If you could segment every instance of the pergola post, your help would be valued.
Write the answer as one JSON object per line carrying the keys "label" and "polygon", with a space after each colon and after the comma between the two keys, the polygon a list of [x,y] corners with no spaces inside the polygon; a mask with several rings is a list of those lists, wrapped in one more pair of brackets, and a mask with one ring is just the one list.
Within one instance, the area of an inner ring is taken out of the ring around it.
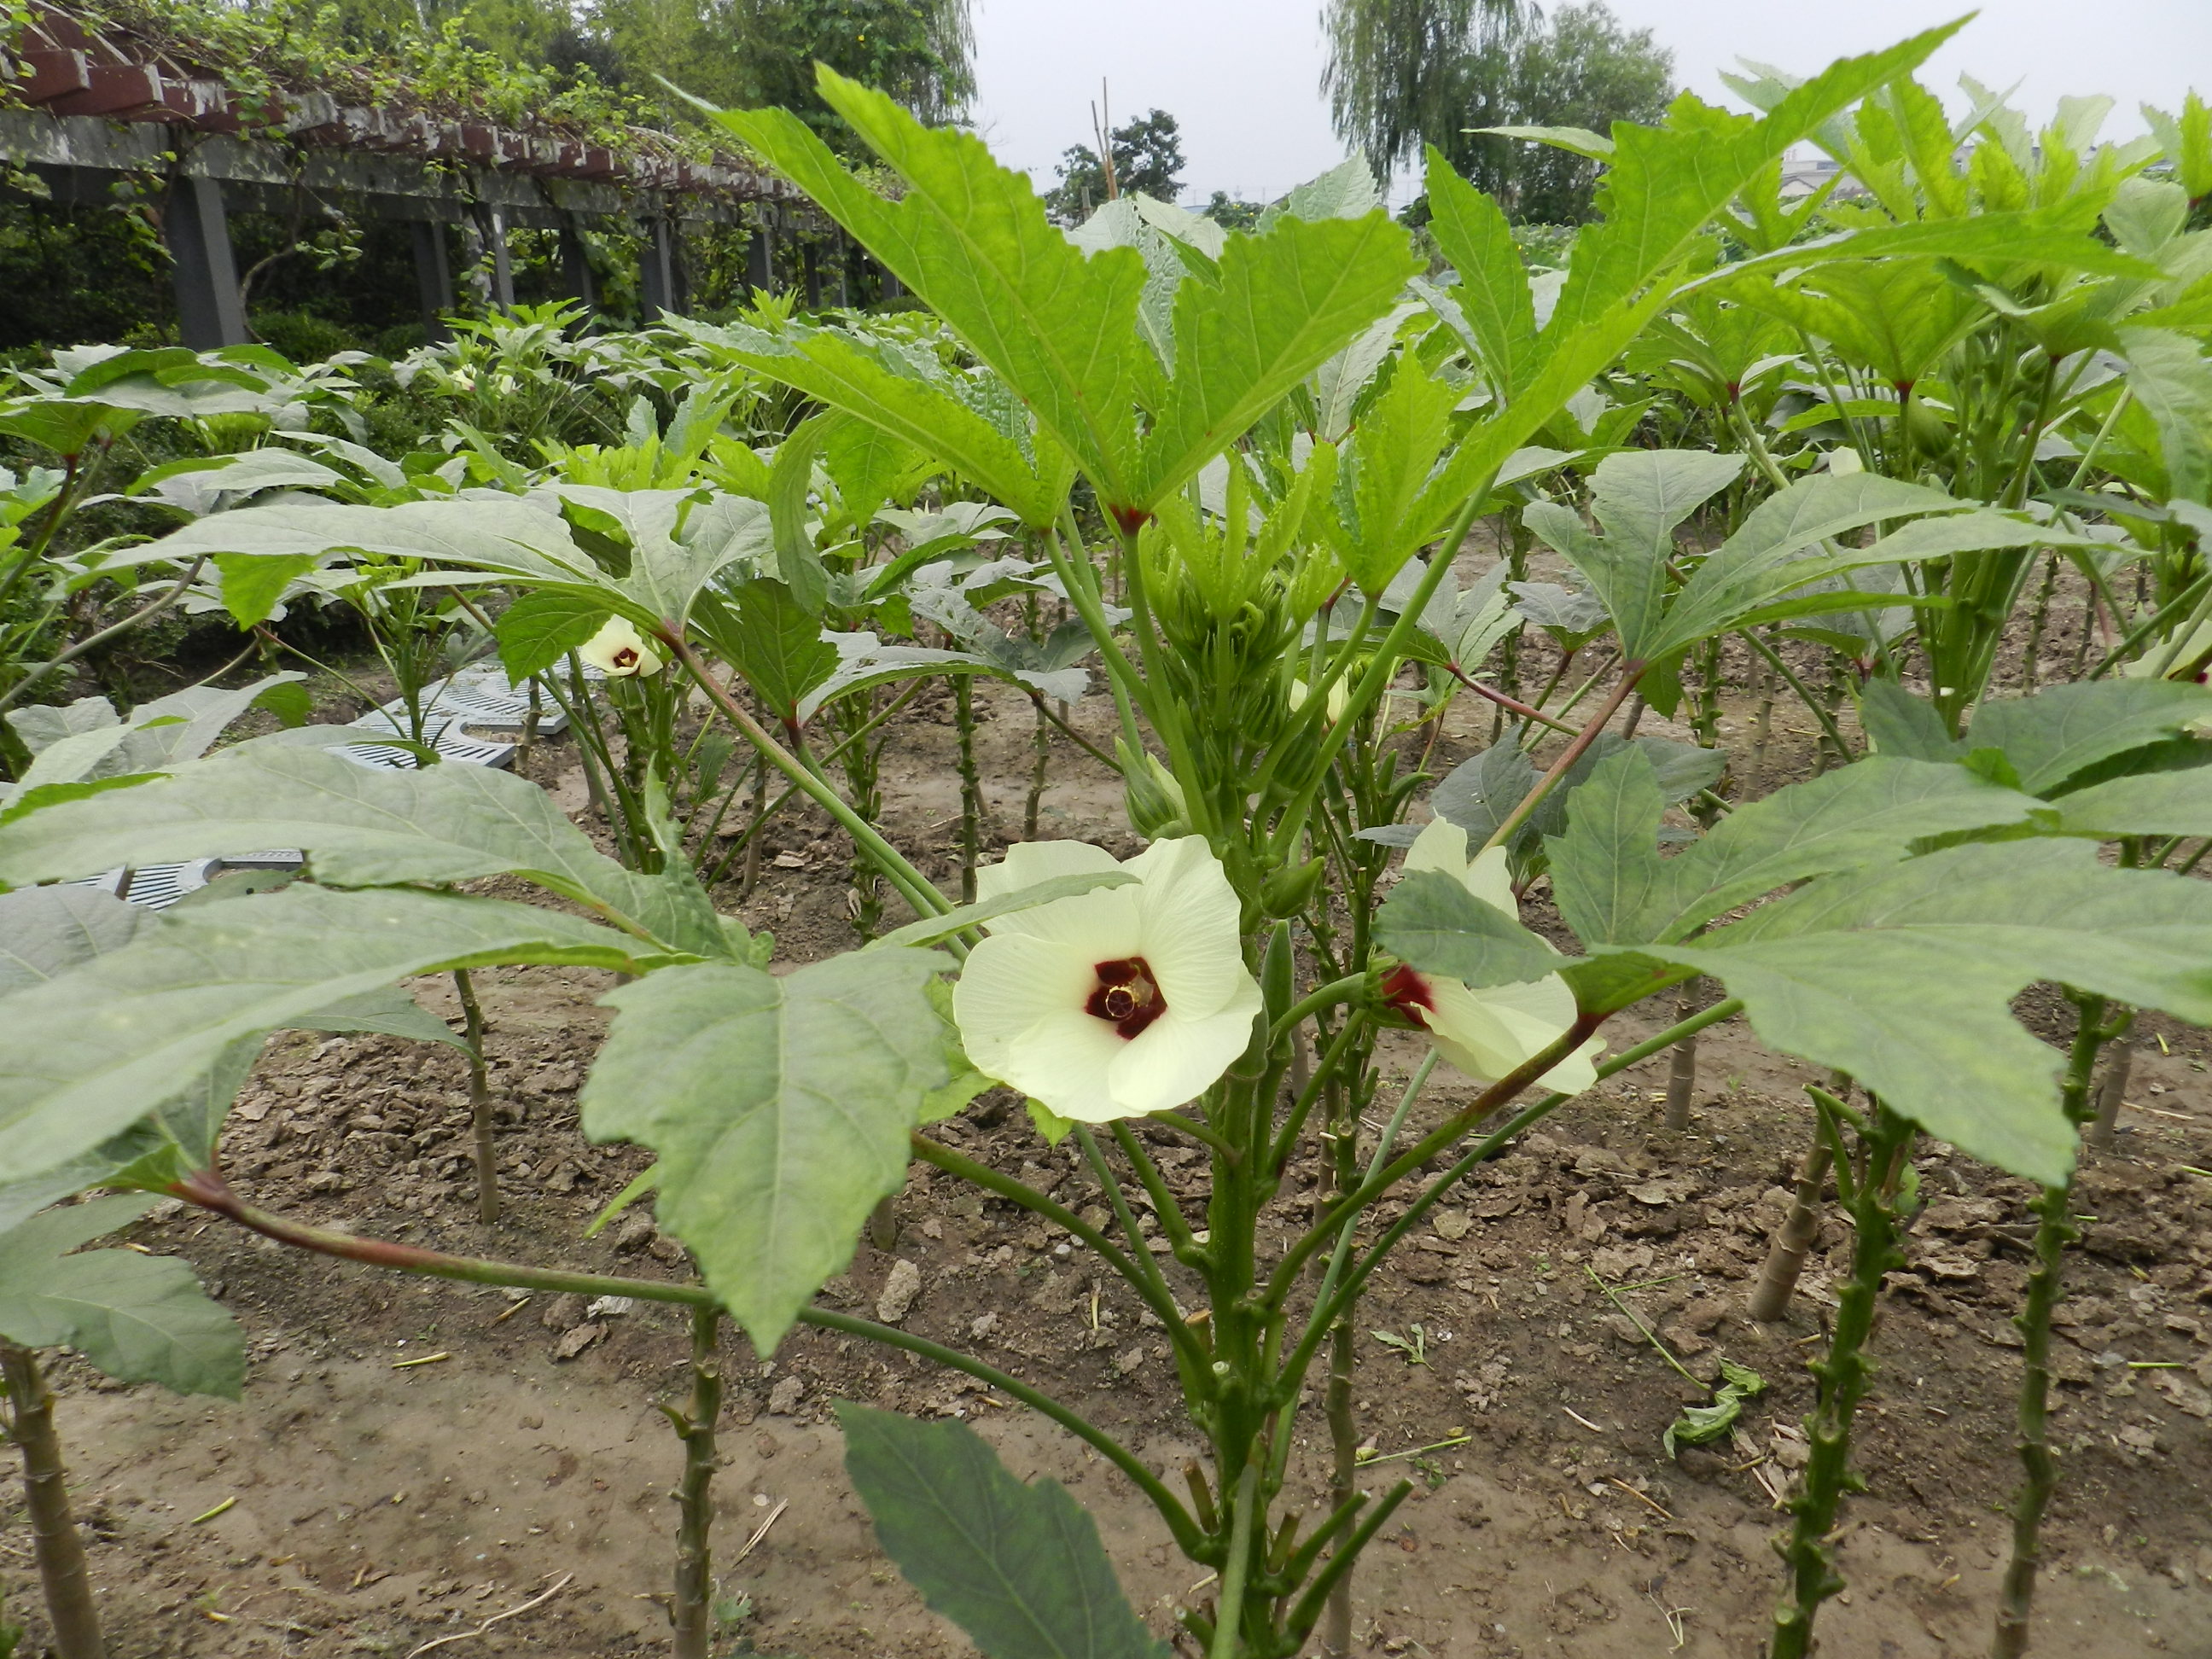
{"label": "pergola post", "polygon": [[512,311],[514,302],[512,264],[507,246],[506,217],[498,208],[479,202],[473,208],[477,237],[482,248],[490,252],[488,290],[483,296],[485,302],[495,311]]}
{"label": "pergola post", "polygon": [[775,223],[772,209],[763,206],[757,210],[747,250],[747,288],[758,296],[771,294],[775,288]]}
{"label": "pergola post", "polygon": [[643,321],[653,322],[663,315],[683,310],[674,222],[665,216],[651,219],[641,251],[641,292]]}
{"label": "pergola post", "polygon": [[248,336],[220,182],[213,179],[187,175],[173,181],[162,219],[165,238],[173,259],[172,276],[183,344],[195,351],[245,343]]}
{"label": "pergola post", "polygon": [[454,295],[447,246],[445,224],[440,220],[417,218],[410,222],[422,313],[427,337],[434,343],[450,337],[442,316],[454,308]]}
{"label": "pergola post", "polygon": [[573,214],[563,214],[557,231],[564,288],[568,293],[582,302],[586,310],[596,311],[599,302],[596,283],[580,225]]}
{"label": "pergola post", "polygon": [[822,283],[818,246],[811,240],[802,244],[802,263],[806,303],[809,310],[818,311],[822,305]]}

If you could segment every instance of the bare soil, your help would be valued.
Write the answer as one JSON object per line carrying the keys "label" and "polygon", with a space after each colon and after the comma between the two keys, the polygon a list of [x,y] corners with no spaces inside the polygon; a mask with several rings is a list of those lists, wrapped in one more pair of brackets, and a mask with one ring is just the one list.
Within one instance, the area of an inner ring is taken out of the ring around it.
{"label": "bare soil", "polygon": [[[1364,1334],[1358,1390],[1378,1488],[1403,1475],[1416,1491],[1358,1572],[1361,1653],[1609,1658],[1757,1655],[1780,1581],[1772,1552],[1849,1229],[1831,1218],[1789,1322],[1760,1328],[1741,1311],[1808,1133],[1802,1066],[1771,1054],[1736,1020],[1708,1032],[1691,1132],[1660,1129],[1664,1056],[1591,1091],[1469,1180],[1376,1282],[1361,1328],[1421,1343],[1420,1359]],[[419,1655],[424,1652],[628,1656],[665,1650],[678,1444],[654,1406],[684,1382],[687,1340],[674,1314],[408,1279],[294,1254],[171,1203],[131,1237],[191,1260],[247,1329],[252,1363],[242,1404],[181,1401],[58,1361],[60,1419],[116,1656]],[[2047,1536],[2037,1650],[2087,1659],[2212,1655],[2212,1113],[2207,1033],[2149,1019],[2117,1148],[2089,1158],[2081,1188],[2087,1239],[2069,1261],[2053,1428],[2064,1474]],[[646,1160],[580,1139],[574,1095],[604,1024],[605,975],[547,968],[483,974],[509,1215],[492,1229],[475,1223],[460,1058],[384,1040],[276,1036],[225,1134],[226,1165],[249,1198],[319,1222],[449,1249],[652,1277],[684,1274],[683,1252],[635,1212],[586,1241],[584,1228]],[[1909,1659],[1984,1652],[2008,1527],[2027,1185],[1924,1143],[1911,1267],[1888,1281],[1855,1455],[1870,1489],[1848,1505],[1839,1553],[1853,1588],[1822,1615],[1822,1651],[1838,1659]],[[768,1361],[732,1337],[717,1544],[729,1650],[800,1656],[949,1656],[971,1651],[890,1568],[843,1475],[832,1403],[848,1399],[974,1423],[1020,1474],[1059,1478],[1092,1510],[1133,1599],[1158,1632],[1206,1589],[1127,1481],[1057,1429],[955,1373],[805,1329]],[[916,1166],[890,1254],[864,1243],[825,1299],[872,1313],[896,1257],[921,1273],[906,1328],[979,1352],[1105,1422],[1176,1480],[1191,1454],[1164,1340],[1119,1283],[1053,1230]],[[719,896],[800,960],[847,945],[848,850],[821,819],[795,811],[771,829],[759,888]],[[924,698],[890,746],[886,830],[952,885],[958,797],[948,702]],[[1701,1397],[1593,1285],[1594,1269],[1701,1376],[1724,1353],[1768,1380],[1731,1440],[1667,1458],[1660,1434],[1682,1404]],[[1100,1196],[1070,1152],[1047,1149],[1013,1101],[992,1094],[943,1128],[950,1140],[1086,1208]],[[1101,839],[1126,851],[1117,780],[1057,741],[1042,834]],[[995,828],[1018,830],[1032,731],[1023,701],[981,697]],[[17,1472],[0,1483],[0,1591],[43,1640]],[[1809,770],[1814,724],[1794,703],[1779,708],[1762,782]],[[1488,741],[1489,711],[1468,700],[1454,709],[1437,761],[1449,763]],[[573,746],[550,743],[531,771],[581,811]],[[1308,1413],[1294,1496],[1319,1504],[1326,1435]],[[1178,1198],[1200,1217],[1205,1166],[1161,1139]],[[1309,1213],[1310,1171],[1267,1218],[1279,1242]],[[2047,1038],[2068,1034],[2063,1003],[2031,993],[2021,1011]],[[1735,702],[1723,738],[1742,763],[1756,711]],[[1623,1048],[1662,1024],[1658,1010],[1607,1032]],[[449,986],[423,981],[424,1004],[458,1018]],[[1384,1051],[1400,1077],[1420,1053],[1410,1035]],[[1429,1114],[1468,1095],[1454,1079],[1431,1089]]]}

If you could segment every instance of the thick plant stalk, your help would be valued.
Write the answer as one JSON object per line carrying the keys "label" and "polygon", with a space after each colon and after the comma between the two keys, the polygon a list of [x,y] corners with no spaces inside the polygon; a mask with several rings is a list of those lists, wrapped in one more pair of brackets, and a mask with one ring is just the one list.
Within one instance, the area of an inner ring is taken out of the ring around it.
{"label": "thick plant stalk", "polygon": [[2054,549],[2047,554],[2044,577],[2034,604],[2031,624],[2023,659],[2023,693],[2031,694],[2037,689],[2041,651],[2057,580],[2059,553]]}
{"label": "thick plant stalk", "polygon": [[[1698,1034],[1694,1031],[1674,1044],[1668,1083],[1664,1127],[1670,1132],[1680,1133],[1688,1129],[1691,1106],[1696,1086]],[[1694,976],[1684,983],[1679,994],[1675,1011],[1676,1022],[1685,1021],[1695,1013],[1702,987],[1701,978]]]}
{"label": "thick plant stalk", "polygon": [[712,1481],[718,1467],[716,1427],[721,1407],[723,1387],[718,1351],[720,1314],[712,1307],[692,1309],[692,1395],[688,1413],[664,1407],[684,1447],[684,1473],[676,1498],[679,1513],[672,1616],[675,1659],[708,1659],[712,1644],[714,1585],[711,1553]]}
{"label": "thick plant stalk", "polygon": [[1042,799],[1048,786],[1050,754],[1050,726],[1041,694],[1035,697],[1035,720],[1032,765],[1024,810],[1024,840],[1032,842],[1037,840]]}
{"label": "thick plant stalk", "polygon": [[[1356,1332],[1349,1306],[1332,1328],[1329,1369],[1326,1385],[1325,1410],[1332,1442],[1331,1508],[1340,1507],[1354,1495],[1358,1437],[1353,1407],[1352,1387],[1356,1359]],[[1353,1613],[1351,1571],[1347,1568],[1336,1580],[1328,1595],[1322,1620],[1322,1646],[1329,1659],[1344,1659],[1352,1653]]]}
{"label": "thick plant stalk", "polygon": [[1772,732],[1775,679],[1765,660],[1754,655],[1753,672],[1759,701],[1754,718],[1749,786],[1753,791],[1763,787]]}
{"label": "thick plant stalk", "polygon": [[[2048,1440],[2051,1316],[2063,1291],[2063,1253],[2080,1235],[2072,1220],[2070,1182],[2045,1188],[2030,1206],[2038,1218],[2034,1256],[2022,1309],[2013,1322],[2023,1338],[2023,1373],[2017,1408],[2017,1446],[2024,1476],[2014,1498],[2012,1554],[2002,1584],[1990,1650],[1992,1659],[2021,1659],[2029,1644],[2033,1595],[2040,1563],[2040,1527],[2057,1486],[2057,1468]],[[2104,1024],[2105,998],[2077,994],[2078,1022],[2062,1097],[2069,1118],[2079,1126],[2090,1115],[2092,1087],[2099,1050],[2117,1035],[2123,1022]]]}
{"label": "thick plant stalk", "polygon": [[53,1422],[52,1397],[33,1351],[0,1341],[0,1376],[4,1376],[9,1398],[8,1437],[21,1450],[34,1551],[58,1659],[105,1659],[106,1650],[82,1544],[71,1511],[59,1441]]}
{"label": "thick plant stalk", "polygon": [[880,1251],[890,1252],[896,1244],[900,1232],[895,1207],[896,1194],[887,1195],[878,1202],[871,1212],[866,1225],[871,1243]]}
{"label": "thick plant stalk", "polygon": [[479,1222],[487,1225],[499,1221],[501,1206],[497,1172],[494,1118],[484,1052],[484,1018],[474,990],[470,969],[454,969],[453,977],[465,1018],[464,1036],[469,1054],[471,1141],[477,1188],[477,1212]]}
{"label": "thick plant stalk", "polygon": [[1749,1317],[1765,1323],[1781,1319],[1787,1311],[1818,1230],[1821,1196],[1832,1157],[1832,1148],[1825,1135],[1816,1135],[1815,1143],[1802,1162],[1790,1212],[1776,1233],[1747,1307]]}
{"label": "thick plant stalk", "polygon": [[757,763],[750,799],[750,821],[745,834],[744,854],[740,888],[740,897],[750,897],[757,887],[760,869],[761,829],[767,812],[768,767],[764,761]]}
{"label": "thick plant stalk", "polygon": [[2105,1073],[2097,1090],[2095,1115],[2087,1137],[2091,1146],[2100,1150],[2109,1150],[2115,1138],[2118,1115],[2130,1082],[2136,1045],[2125,1036],[2124,1032],[2109,1044]]}
{"label": "thick plant stalk", "polygon": [[[1788,1505],[1795,1519],[1789,1535],[1776,1541],[1789,1577],[1789,1593],[1776,1610],[1768,1659],[1808,1659],[1815,1617],[1821,1604],[1846,1588],[1827,1546],[1844,1493],[1862,1486],[1849,1467],[1852,1419],[1871,1380],[1872,1366],[1865,1353],[1884,1275],[1903,1263],[1887,1191],[1912,1140],[1912,1126],[1875,1103],[1871,1123],[1861,1134],[1866,1161],[1844,1199],[1856,1230],[1851,1272],[1842,1289],[1827,1358],[1810,1366],[1819,1382],[1818,1402],[1806,1423],[1811,1450],[1800,1491]],[[1827,1096],[1825,1108],[1841,1115],[1840,1103]]]}
{"label": "thick plant stalk", "polygon": [[976,897],[975,872],[981,853],[982,807],[981,785],[975,750],[975,727],[972,696],[972,677],[954,676],[955,705],[962,796],[960,836],[962,902],[973,902]]}

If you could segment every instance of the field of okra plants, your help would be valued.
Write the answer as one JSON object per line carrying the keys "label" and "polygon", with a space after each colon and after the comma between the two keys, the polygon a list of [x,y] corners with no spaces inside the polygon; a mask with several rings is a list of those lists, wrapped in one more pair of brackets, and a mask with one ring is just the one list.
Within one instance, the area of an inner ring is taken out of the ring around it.
{"label": "field of okra plants", "polygon": [[[1069,233],[983,144],[823,70],[821,92],[880,162],[863,179],[781,110],[716,117],[899,278],[916,305],[808,314],[787,300],[619,334],[550,307],[471,321],[399,362],[83,346],[17,373],[0,409],[0,1425],[21,1463],[0,1488],[0,1650],[29,1656],[622,1654],[1280,1659],[1294,1655],[2119,1656],[2212,1653],[2212,112],[2195,98],[2131,142],[2100,139],[2109,100],[2070,99],[2043,129],[1975,85],[1954,113],[1913,76],[1955,25],[1798,80],[1747,71],[1740,115],[1683,96],[1661,126],[1541,135],[1603,161],[1601,212],[1554,268],[1526,265],[1499,207],[1432,159],[1418,242],[1354,159],[1231,234],[1164,202],[1121,196]],[[1844,168],[1810,196],[1784,192],[1784,155],[1814,145]]]}

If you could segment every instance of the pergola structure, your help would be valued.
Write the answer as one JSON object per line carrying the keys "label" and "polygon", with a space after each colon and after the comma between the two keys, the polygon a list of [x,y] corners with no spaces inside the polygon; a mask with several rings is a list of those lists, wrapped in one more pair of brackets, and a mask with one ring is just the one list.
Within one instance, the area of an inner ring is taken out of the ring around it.
{"label": "pergola structure", "polygon": [[[192,77],[131,42],[91,32],[64,12],[40,8],[20,40],[9,97],[22,107],[0,107],[0,156],[37,174],[55,200],[110,202],[117,182],[129,179],[161,194],[161,226],[170,254],[183,343],[202,350],[249,338],[228,224],[231,212],[288,213],[303,193],[362,216],[410,223],[422,315],[434,337],[457,298],[443,227],[453,225],[489,253],[489,301],[499,306],[514,302],[506,231],[518,226],[557,232],[566,289],[590,307],[598,300],[581,234],[586,226],[630,234],[638,243],[646,315],[684,309],[687,294],[677,230],[684,221],[749,226],[748,282],[759,289],[777,286],[779,242],[823,222],[793,185],[760,169],[724,161],[707,165],[678,153],[665,135],[636,130],[636,147],[619,152],[557,134],[345,106],[327,91],[284,91],[247,106],[224,82]],[[799,252],[810,304],[821,303],[821,272],[811,240]]]}

